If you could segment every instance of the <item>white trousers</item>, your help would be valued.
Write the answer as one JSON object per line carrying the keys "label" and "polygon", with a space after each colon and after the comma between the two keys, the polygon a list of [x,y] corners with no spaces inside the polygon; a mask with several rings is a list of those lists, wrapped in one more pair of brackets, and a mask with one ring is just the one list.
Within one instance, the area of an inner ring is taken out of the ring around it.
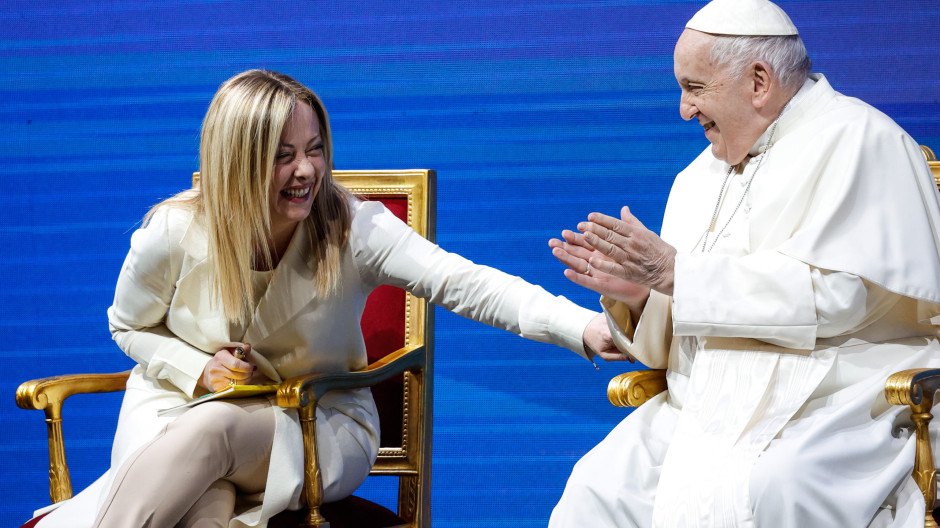
{"label": "white trousers", "polygon": [[275,427],[273,409],[267,400],[255,400],[210,402],[190,409],[170,424],[154,439],[139,449],[123,464],[115,477],[110,493],[99,511],[95,528],[119,528],[129,526],[142,526],[191,528],[196,526],[219,528],[227,527],[235,509],[236,489],[250,495],[264,490]]}
{"label": "white trousers", "polygon": [[[210,402],[189,409],[162,429],[156,436],[129,455],[119,467],[113,468],[100,479],[70,500],[61,503],[38,523],[39,528],[69,528],[121,526],[188,527],[199,528],[241,526],[265,526],[267,518],[255,516],[258,521],[246,522],[231,519],[244,511],[258,510],[267,481],[272,442],[275,434],[275,413],[280,412],[266,398]],[[354,433],[358,429],[353,419],[332,409],[317,408],[318,448],[326,502],[338,500],[351,494],[366,478],[373,462]]]}

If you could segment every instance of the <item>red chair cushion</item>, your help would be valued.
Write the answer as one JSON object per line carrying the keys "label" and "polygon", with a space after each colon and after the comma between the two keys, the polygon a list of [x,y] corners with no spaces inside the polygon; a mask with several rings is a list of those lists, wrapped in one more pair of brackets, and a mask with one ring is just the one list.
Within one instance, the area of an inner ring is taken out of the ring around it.
{"label": "red chair cushion", "polygon": [[[405,342],[405,292],[400,288],[384,285],[375,289],[368,298],[361,321],[361,326],[370,363],[404,346]],[[402,442],[403,400],[404,387],[402,377],[394,377],[371,388],[373,396],[379,412],[381,447],[400,447]],[[407,221],[407,198],[398,196],[376,197],[375,199],[383,203],[391,212],[404,221]]]}

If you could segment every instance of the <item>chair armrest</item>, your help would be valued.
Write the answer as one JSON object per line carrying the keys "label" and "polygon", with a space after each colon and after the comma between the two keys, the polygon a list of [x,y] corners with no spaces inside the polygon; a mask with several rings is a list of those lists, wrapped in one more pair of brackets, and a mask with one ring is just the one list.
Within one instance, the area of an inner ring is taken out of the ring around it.
{"label": "chair armrest", "polygon": [[622,407],[638,407],[656,395],[666,390],[666,371],[658,368],[653,370],[642,370],[629,372],[616,376],[609,382],[607,392],[609,401],[615,406]]}
{"label": "chair armrest", "polygon": [[423,369],[425,360],[424,345],[413,345],[404,347],[387,355],[359,371],[340,373],[317,373],[298,376],[288,379],[281,384],[277,394],[278,405],[282,407],[291,407],[298,408],[308,406],[311,394],[317,402],[327,391],[368,387],[403,372]]}
{"label": "chair armrest", "polygon": [[911,369],[892,374],[887,380],[885,390],[887,401],[894,405],[908,405],[911,410],[911,418],[915,426],[916,448],[914,469],[912,475],[925,497],[927,526],[934,526],[932,514],[936,499],[937,484],[936,479],[936,464],[934,460],[928,428],[932,415],[930,411],[933,406],[935,394],[940,388],[940,369]]}
{"label": "chair armrest", "polygon": [[932,401],[936,391],[940,390],[940,369],[912,369],[891,374],[886,383],[886,396],[889,402],[894,405],[930,405],[927,400]]}
{"label": "chair armrest", "polygon": [[21,384],[16,391],[16,403],[21,408],[31,410],[50,410],[60,406],[69,397],[76,394],[116,392],[124,390],[130,370],[118,373],[100,374],[76,374],[50,377],[27,381]]}
{"label": "chair armrest", "polygon": [[47,431],[49,447],[49,460],[50,498],[55,503],[68,499],[72,496],[71,482],[65,454],[65,447],[62,429],[62,408],[65,400],[74,394],[116,392],[124,390],[130,371],[106,374],[77,374],[51,377],[27,381],[19,386],[16,393],[16,403],[21,408],[29,410],[43,410],[46,417]]}

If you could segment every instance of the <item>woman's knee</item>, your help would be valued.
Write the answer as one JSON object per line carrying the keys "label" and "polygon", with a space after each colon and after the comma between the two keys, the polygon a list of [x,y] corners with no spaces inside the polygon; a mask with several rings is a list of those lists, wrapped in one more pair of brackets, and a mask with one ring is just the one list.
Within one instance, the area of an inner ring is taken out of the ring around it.
{"label": "woman's knee", "polygon": [[167,427],[166,438],[188,453],[189,457],[211,456],[216,457],[223,456],[231,460],[237,452],[256,451],[260,452],[250,454],[248,458],[258,458],[269,451],[274,436],[275,420],[270,405],[233,403],[227,402],[209,402],[190,409]]}
{"label": "woman's knee", "polygon": [[202,444],[212,444],[212,447],[218,448],[229,436],[237,424],[238,414],[231,406],[223,402],[211,402],[191,408],[167,427],[167,435],[183,442],[192,441],[189,445]]}

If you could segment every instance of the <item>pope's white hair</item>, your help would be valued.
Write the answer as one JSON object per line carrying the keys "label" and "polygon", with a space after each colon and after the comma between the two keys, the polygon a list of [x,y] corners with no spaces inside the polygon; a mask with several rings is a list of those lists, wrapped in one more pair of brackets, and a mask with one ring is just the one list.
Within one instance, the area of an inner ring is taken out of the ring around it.
{"label": "pope's white hair", "polygon": [[799,35],[781,36],[716,36],[709,57],[716,66],[727,65],[732,78],[737,78],[744,73],[747,67],[754,62],[761,61],[769,65],[772,73],[784,88],[799,89],[811,72],[812,62]]}

